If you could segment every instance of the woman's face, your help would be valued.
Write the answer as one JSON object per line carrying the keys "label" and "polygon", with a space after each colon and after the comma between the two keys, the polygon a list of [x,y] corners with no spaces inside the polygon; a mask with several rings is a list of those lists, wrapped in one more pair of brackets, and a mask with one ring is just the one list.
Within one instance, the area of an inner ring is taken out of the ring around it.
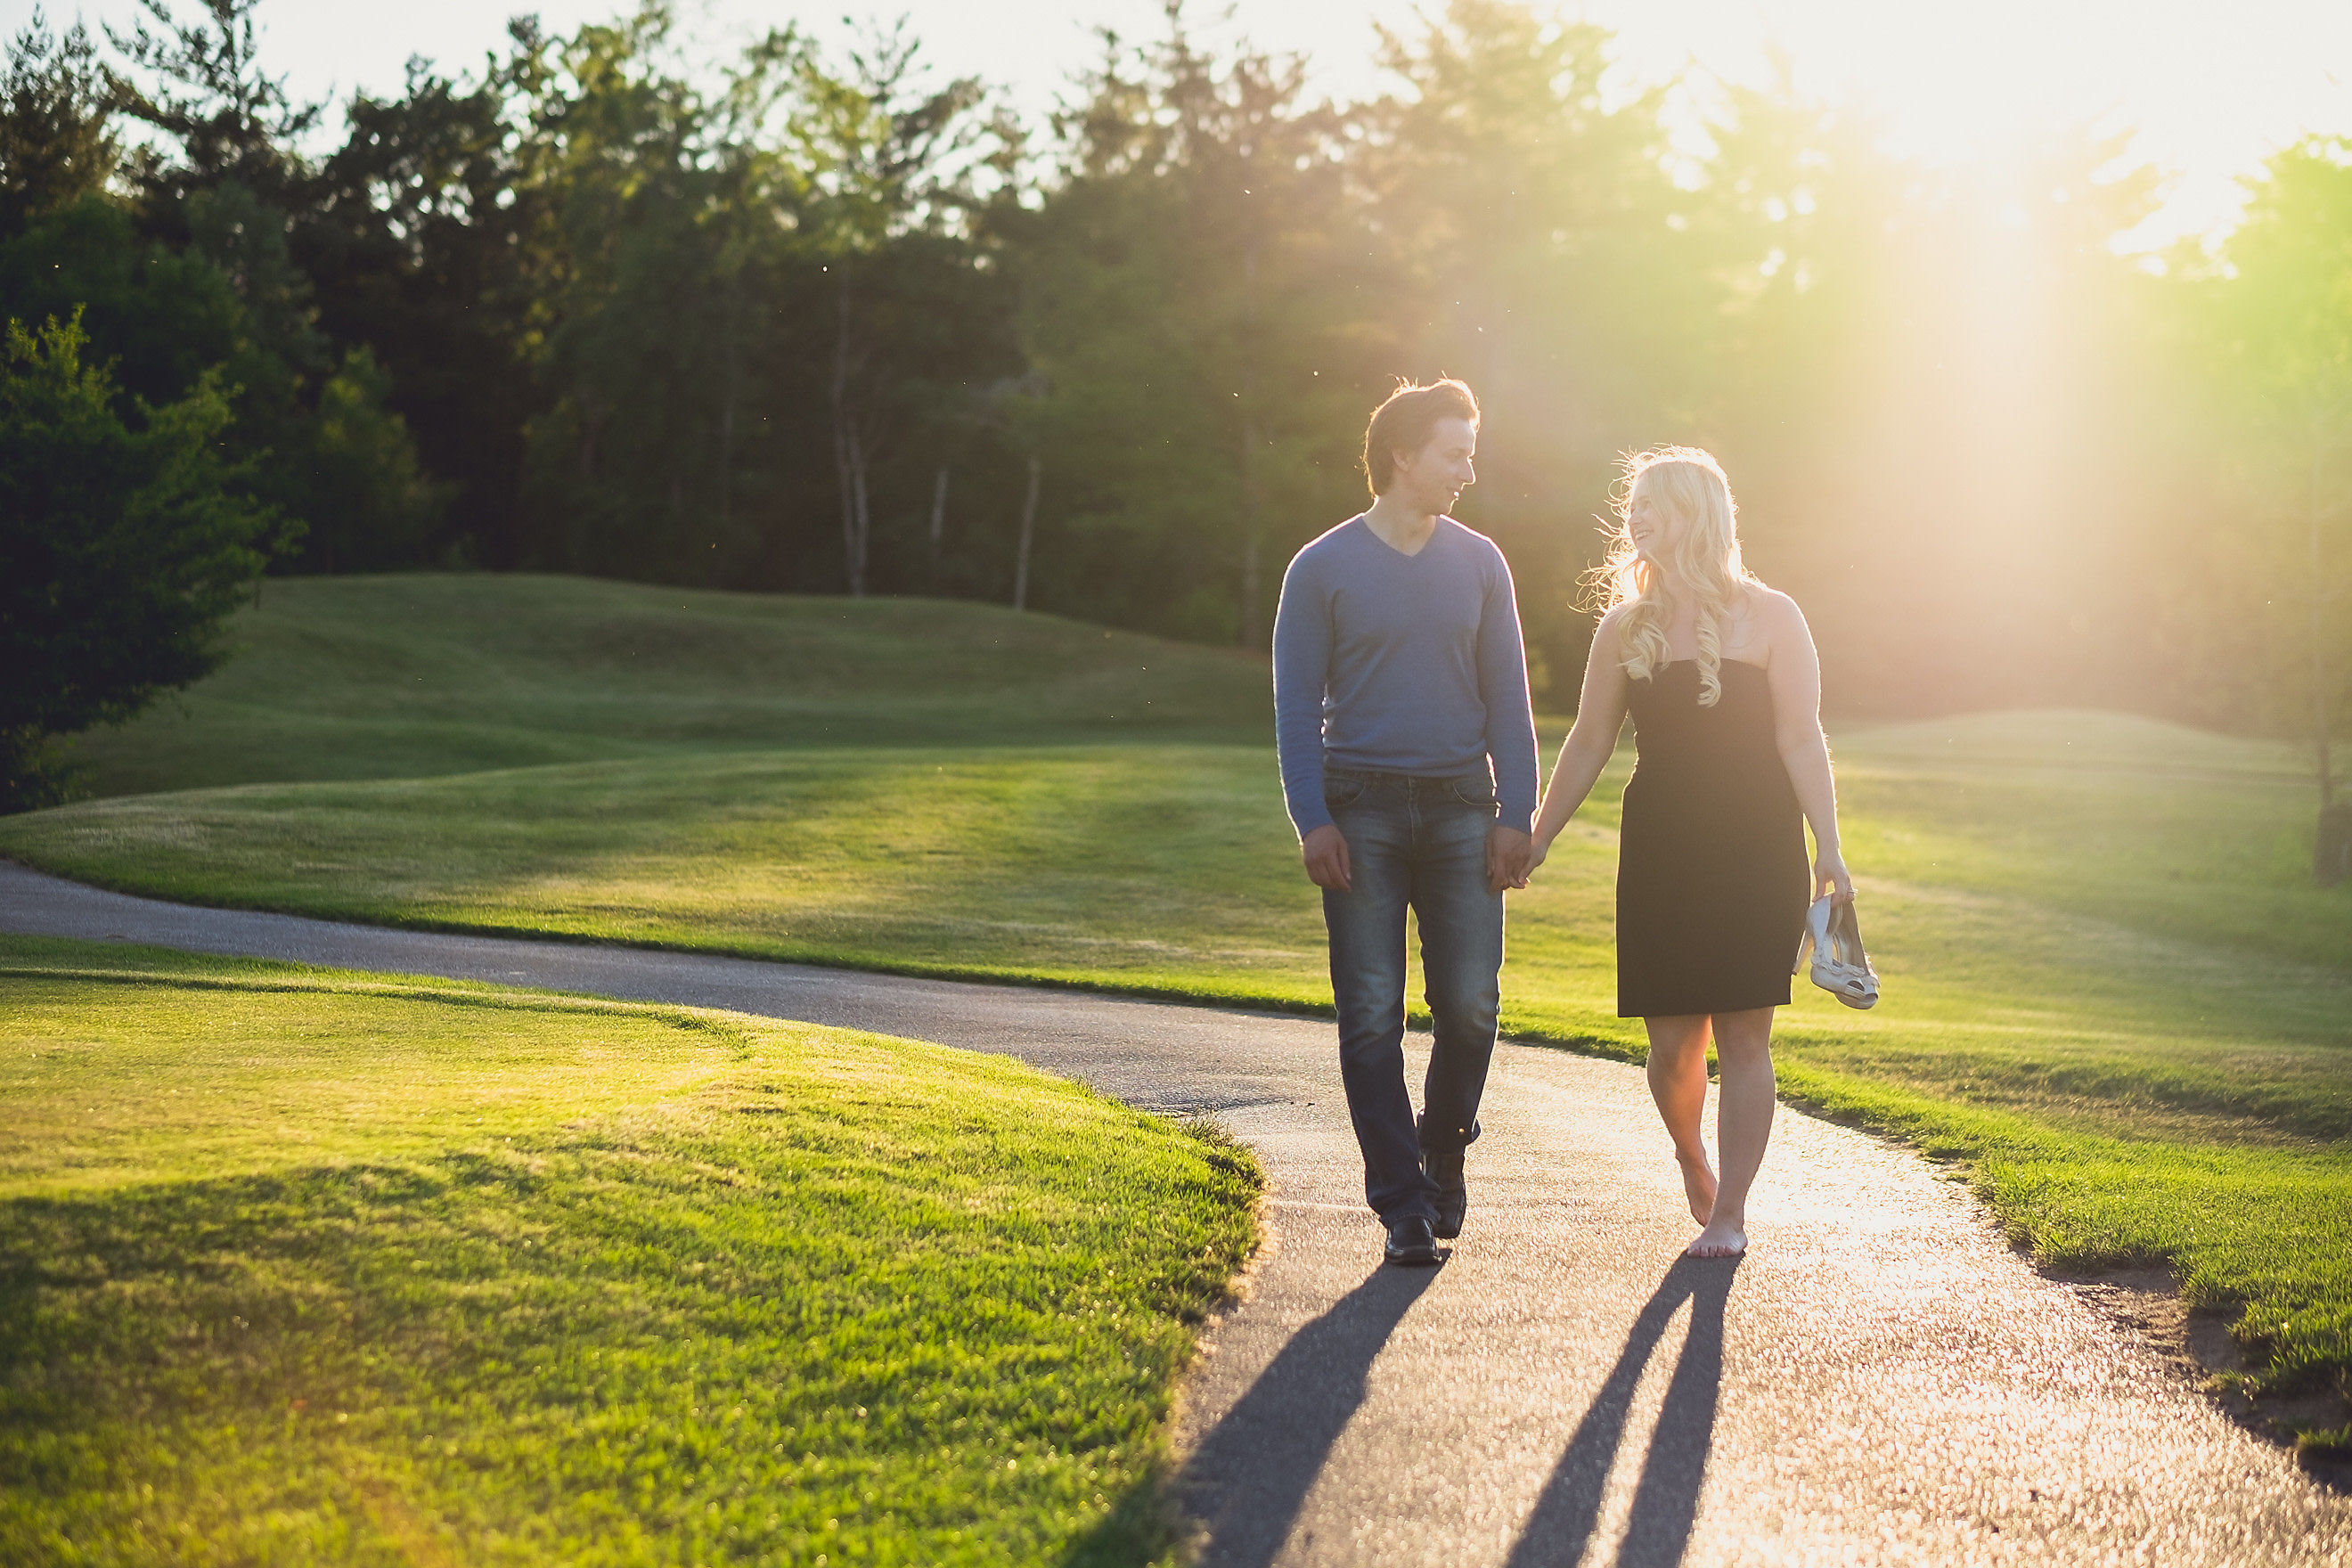
{"label": "woman's face", "polygon": [[1664,567],[1682,530],[1682,521],[1675,511],[1659,502],[1650,487],[1637,480],[1632,498],[1627,519],[1628,533],[1640,557],[1654,567]]}

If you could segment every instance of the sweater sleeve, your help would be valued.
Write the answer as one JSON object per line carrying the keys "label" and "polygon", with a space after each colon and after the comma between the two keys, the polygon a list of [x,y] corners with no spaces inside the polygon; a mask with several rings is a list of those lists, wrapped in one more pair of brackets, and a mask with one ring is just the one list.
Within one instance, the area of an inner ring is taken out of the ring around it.
{"label": "sweater sleeve", "polygon": [[1279,765],[1287,809],[1300,837],[1333,821],[1324,800],[1323,710],[1331,658],[1331,628],[1328,596],[1306,552],[1300,552],[1285,574],[1273,630],[1273,675]]}
{"label": "sweater sleeve", "polygon": [[1496,781],[1499,825],[1525,832],[1532,826],[1538,790],[1538,763],[1521,625],[1508,564],[1496,548],[1480,620],[1477,663],[1480,695],[1486,710],[1485,738]]}

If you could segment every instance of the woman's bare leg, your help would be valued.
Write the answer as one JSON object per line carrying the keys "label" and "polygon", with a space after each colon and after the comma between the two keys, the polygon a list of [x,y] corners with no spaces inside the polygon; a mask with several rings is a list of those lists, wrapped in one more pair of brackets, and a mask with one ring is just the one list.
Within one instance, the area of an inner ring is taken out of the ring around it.
{"label": "woman's bare leg", "polygon": [[1769,1007],[1714,1016],[1713,1023],[1719,1077],[1717,1142],[1722,1165],[1719,1186],[1703,1230],[1685,1250],[1698,1257],[1734,1257],[1746,1249],[1745,1202],[1767,1149],[1778,1099],[1769,1042],[1775,1010]]}
{"label": "woman's bare leg", "polygon": [[1717,1180],[1707,1158],[1701,1132],[1707,1080],[1706,1059],[1709,1031],[1707,1015],[1644,1017],[1650,1043],[1647,1068],[1649,1087],[1675,1147],[1694,1219],[1706,1226],[1717,1201]]}

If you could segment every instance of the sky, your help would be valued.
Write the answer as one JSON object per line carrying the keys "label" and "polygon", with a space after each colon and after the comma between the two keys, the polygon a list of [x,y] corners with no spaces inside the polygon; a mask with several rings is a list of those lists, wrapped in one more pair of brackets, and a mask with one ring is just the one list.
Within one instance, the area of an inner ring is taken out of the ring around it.
{"label": "sky", "polygon": [[[1735,82],[1764,79],[1779,45],[1808,94],[1874,113],[1897,150],[1945,162],[1999,160],[2073,121],[2136,127],[2135,154],[2173,175],[2163,211],[2142,232],[2147,244],[2225,229],[2238,209],[2239,177],[2308,130],[2352,135],[2352,4],[2345,0],[1587,0],[1558,9],[1615,30],[1624,81],[1654,82],[1687,67]],[[1072,75],[1097,56],[1097,28],[1149,37],[1159,29],[1159,0],[888,0],[869,8],[848,0],[678,0],[690,30],[718,47],[793,20],[830,38],[844,35],[844,14],[904,16],[942,74],[982,76],[1033,113],[1046,110]],[[534,9],[551,32],[614,16],[622,0],[541,0],[535,6],[491,0],[262,0],[265,57],[306,97],[395,90],[409,56],[420,53],[449,68],[473,65],[500,43],[509,13]],[[1342,98],[1374,94],[1388,86],[1372,62],[1376,23],[1412,27],[1414,0],[1240,0],[1228,22],[1226,0],[1193,3],[1199,32],[1213,41],[1245,34],[1263,47],[1307,54],[1317,90]],[[49,20],[124,23],[138,13],[138,0],[46,0]],[[35,10],[34,0],[0,0],[0,26],[12,37]]]}

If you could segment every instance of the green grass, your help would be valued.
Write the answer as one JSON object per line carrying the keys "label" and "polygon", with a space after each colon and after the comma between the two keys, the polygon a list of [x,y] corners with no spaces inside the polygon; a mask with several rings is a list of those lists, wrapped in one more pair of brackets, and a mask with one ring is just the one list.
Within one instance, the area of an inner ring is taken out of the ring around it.
{"label": "green grass", "polygon": [[1169,1394],[1192,1333],[1251,1244],[1256,1176],[1246,1155],[1212,1134],[1146,1117],[1009,1061],[869,1036],[723,1015],[62,942],[0,939],[0,1561],[78,1563],[1136,1563],[1166,1548],[1153,1483]]}
{"label": "green grass", "polygon": [[[725,753],[358,784],[274,785],[110,800],[8,820],[0,846],[67,874],[181,898],[409,925],[554,933],[776,957],[1317,1005],[1328,999],[1318,910],[1298,873],[1272,773],[1259,750],[1203,745]],[[1809,992],[1786,1026],[1809,1059],[1921,1089],[2060,1117],[2085,1110],[2105,1128],[2214,1116],[2259,1121],[2280,1134],[2339,1139],[2352,1132],[2347,1047],[2352,975],[2316,952],[2352,950],[2352,900],[2312,890],[2258,861],[2233,874],[2160,780],[2137,773],[2125,787],[2099,771],[2013,786],[2014,816],[1974,799],[2005,784],[1913,771],[1859,738],[1842,747],[1854,860],[1865,869],[1871,936],[1895,1000],[1883,1014],[1855,1016]],[[1613,777],[1528,894],[1515,898],[1506,1009],[1516,1033],[1636,1052],[1639,1026],[1613,1016],[1612,976]],[[2266,900],[2279,909],[2271,946],[2167,934],[2210,907],[2243,921]],[[2105,835],[2127,818],[2149,866],[2191,867],[2194,881],[2141,872],[2073,820],[2104,811]],[[2292,795],[2252,783],[2214,808],[2291,820]],[[2103,891],[2154,911],[2142,924],[2074,912]],[[2053,886],[2041,898],[1999,889],[2038,878]]]}
{"label": "green grass", "polygon": [[1261,741],[1271,734],[1271,690],[1262,660],[963,602],[789,597],[661,589],[572,577],[422,575],[270,580],[232,632],[240,653],[210,679],[125,727],[91,732],[72,748],[90,793],[104,795],[262,781],[417,777],[506,767],[745,749],[1046,742],[1105,736]]}
{"label": "green grass", "polygon": [[[1888,1000],[1860,1015],[1801,984],[1777,1040],[1790,1093],[1963,1160],[2019,1240],[2055,1268],[2166,1259],[2200,1301],[2249,1303],[2241,1335],[2274,1385],[2345,1378],[2352,1247],[2352,890],[2308,885],[2312,792],[2292,751],[2111,714],[2040,712],[1834,731],[1848,841]],[[1312,1008],[1328,1003],[1318,905],[1301,876],[1262,736],[1263,675],[1255,666],[1164,733],[1023,725],[1013,690],[989,724],[914,719],[925,668],[1005,627],[1080,647],[1100,633],[973,607],[825,605],[774,607],[776,616],[890,615],[908,684],[841,679],[825,700],[900,716],[890,743],[772,743],[748,717],[717,739],[555,765],[279,784],[102,800],[0,822],[0,850],[72,876],[179,898],[450,929],[526,931],[912,971],[975,974]],[[1612,886],[1622,755],[1531,890],[1513,897],[1505,1024],[1515,1033],[1639,1060],[1639,1025],[1613,1016]],[[431,595],[433,580],[271,584],[273,613],[293,617],[313,592],[362,639],[384,636],[392,593]],[[279,764],[208,711],[200,688],[179,743],[251,779]],[[559,616],[571,584],[468,580],[464,594],[507,594],[526,624]],[[283,657],[257,647],[245,677],[259,686],[300,684]],[[1134,658],[1156,674],[1228,656],[1163,647]],[[330,660],[307,700],[330,712],[343,700]],[[499,617],[478,597],[450,638]],[[326,771],[305,752],[280,777],[316,780]],[[662,680],[702,679],[684,657]]]}

